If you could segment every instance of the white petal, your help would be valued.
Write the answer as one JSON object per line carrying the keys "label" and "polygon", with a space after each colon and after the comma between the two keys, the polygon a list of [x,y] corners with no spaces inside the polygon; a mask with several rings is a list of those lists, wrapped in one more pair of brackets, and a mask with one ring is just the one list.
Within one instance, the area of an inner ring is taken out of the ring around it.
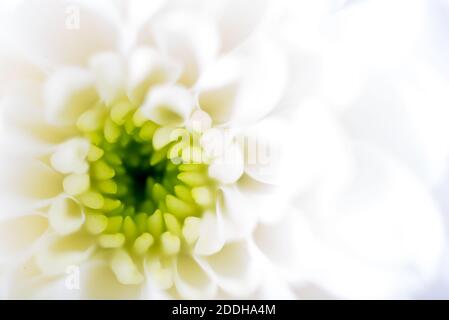
{"label": "white petal", "polygon": [[164,83],[172,83],[177,80],[181,73],[181,67],[178,63],[164,55],[162,55],[150,48],[145,47],[141,47],[133,51],[129,59],[129,65],[127,89],[129,98],[137,105],[142,103],[146,94],[152,86]]}
{"label": "white petal", "polygon": [[[36,286],[34,290],[30,292],[26,292],[16,298],[23,299],[26,297],[26,294],[32,294],[31,299],[42,300],[71,300],[80,299],[81,295],[80,290],[75,287],[72,287],[72,284],[67,281],[71,275],[67,274],[56,278],[49,278],[45,280],[43,279],[33,284]],[[29,291],[28,287],[26,290]]]}
{"label": "white petal", "polygon": [[232,49],[240,44],[254,32],[256,28],[260,23],[266,10],[267,4],[267,0],[260,0],[248,2],[236,0],[232,0],[230,1],[225,1],[221,2],[222,7],[217,6],[217,11],[220,31],[222,39],[222,50],[227,51]]}
{"label": "white petal", "polygon": [[264,300],[269,299],[280,300],[278,299],[287,300],[296,299],[296,296],[293,290],[289,287],[289,283],[281,277],[274,271],[268,272],[264,270],[264,274],[261,286],[258,289],[256,295],[253,299],[260,299]]}
{"label": "white petal", "polygon": [[252,233],[257,222],[258,211],[266,209],[259,206],[261,203],[253,202],[254,198],[248,198],[247,194],[243,193],[238,189],[233,186],[221,187],[218,193],[216,212],[217,216],[221,222],[222,226],[223,234],[227,242],[239,239],[239,240],[245,238]]}
{"label": "white petal", "polygon": [[201,267],[192,257],[185,255],[179,256],[175,266],[174,281],[177,290],[183,299],[200,299],[211,298],[215,293],[217,288],[215,284]]}
{"label": "white petal", "polygon": [[380,298],[405,297],[431,279],[437,269],[444,239],[441,218],[435,203],[422,183],[404,166],[376,149],[357,145],[357,174],[347,189],[332,202],[328,201],[325,211],[335,211],[331,218],[328,213],[319,218],[320,214],[314,211],[314,226],[322,236],[321,241],[322,250],[316,250],[314,271],[317,283],[337,296],[349,298]]}
{"label": "white petal", "polygon": [[20,261],[14,265],[12,269],[7,274],[7,280],[5,281],[6,293],[6,297],[9,299],[77,299],[79,296],[79,290],[69,290],[65,285],[66,276],[52,277],[43,275],[36,264],[33,258]]}
{"label": "white petal", "polygon": [[128,22],[131,23],[138,28],[139,27],[146,22],[166,4],[166,0],[145,1],[137,0],[131,0],[126,2],[127,8],[127,14]]}
{"label": "white petal", "polygon": [[80,278],[81,282],[80,287],[83,299],[138,299],[141,294],[141,286],[139,285],[123,284],[118,281],[116,276],[111,269],[109,264],[105,261],[99,260],[94,260],[82,265],[80,272]]}
{"label": "white petal", "polygon": [[53,167],[58,171],[65,174],[72,173],[85,173],[88,169],[87,156],[89,149],[90,145],[88,141],[84,139],[80,138],[74,138],[67,141],[57,147],[51,158],[51,163]]}
{"label": "white petal", "polygon": [[125,75],[125,66],[120,55],[112,52],[108,52],[106,53],[101,53],[97,54],[90,59],[89,64],[95,79],[95,84],[101,98],[105,103],[110,103],[124,95]]}
{"label": "white petal", "polygon": [[65,196],[61,196],[53,201],[49,209],[48,213],[48,217],[50,225],[58,234],[63,235],[69,234],[78,231],[81,227],[84,221],[84,213],[82,208],[80,204],[75,200]]}
{"label": "white petal", "polygon": [[209,17],[216,21],[221,40],[222,39],[221,52],[228,52],[234,49],[243,43],[255,33],[258,31],[258,27],[262,23],[268,8],[267,0],[254,0],[249,3],[236,0],[217,1],[199,0],[195,1],[186,1],[168,2],[166,6],[170,10],[176,9],[186,11],[202,12]]}
{"label": "white petal", "polygon": [[203,216],[201,220],[200,230],[198,239],[194,248],[194,253],[198,255],[209,255],[218,252],[223,246],[225,242],[224,234],[221,217],[213,213],[208,213],[206,212]]}
{"label": "white petal", "polygon": [[198,13],[194,14],[188,11],[170,11],[169,13],[158,15],[148,28],[151,30],[157,47],[165,54],[183,63],[183,73],[180,79],[181,83],[187,86],[193,85],[197,79],[201,70],[215,59],[219,49],[219,35],[213,22],[210,21],[208,17]]}
{"label": "white petal", "polygon": [[278,46],[269,39],[257,39],[224,56],[204,72],[196,85],[199,95],[198,99],[201,108],[208,113],[216,123],[223,123],[231,120],[240,123],[250,123],[258,120],[266,115],[275,108],[282,97],[287,83],[287,69],[286,58]]}
{"label": "white petal", "polygon": [[[0,182],[0,198],[3,206],[11,200],[21,199],[24,203],[17,203],[19,207],[24,207],[32,203],[27,203],[28,201],[35,202],[35,203],[48,200],[56,196],[62,192],[62,176],[49,166],[40,161],[33,159],[26,159],[18,157],[10,157],[4,156],[0,162],[1,177]],[[8,215],[10,212],[3,212],[3,215]]]}
{"label": "white petal", "polygon": [[279,187],[288,194],[296,192],[301,192],[314,183],[319,183],[330,189],[337,189],[342,186],[351,172],[352,160],[348,143],[342,127],[335,115],[328,110],[327,106],[314,99],[306,99],[295,108],[280,114],[271,116],[248,128],[242,132],[245,151],[245,173],[257,181]]}
{"label": "white petal", "polygon": [[67,236],[50,235],[40,241],[35,255],[37,264],[42,272],[45,274],[52,275],[63,273],[69,265],[77,265],[85,261],[92,253],[95,247],[93,239],[82,233],[78,232]]}
{"label": "white petal", "polygon": [[182,125],[189,117],[195,106],[195,101],[191,92],[183,87],[175,85],[167,86],[158,86],[153,88],[148,94],[142,107],[142,114],[151,120],[161,125],[169,125],[173,126]]}
{"label": "white petal", "polygon": [[198,261],[203,268],[209,273],[213,280],[215,280],[220,288],[234,297],[244,296],[252,292],[255,288],[260,278],[259,271],[254,262],[249,246],[246,242],[236,242],[227,244],[222,250],[211,256],[204,258],[198,258]]}
{"label": "white petal", "polygon": [[0,92],[2,95],[12,91],[18,86],[22,86],[24,83],[33,82],[41,83],[44,78],[44,73],[35,65],[30,61],[18,53],[13,51],[2,51],[0,53]]}
{"label": "white petal", "polygon": [[93,106],[98,100],[98,96],[94,86],[93,77],[84,69],[72,67],[67,67],[56,72],[50,76],[45,85],[44,93],[45,105],[45,111],[46,117],[50,123],[60,125],[73,125],[81,114],[87,109]]}
{"label": "white petal", "polygon": [[237,181],[242,175],[244,171],[244,159],[240,144],[232,143],[224,150],[224,154],[217,158],[213,159],[208,169],[209,176],[217,180],[223,184],[231,184]]}
{"label": "white petal", "polygon": [[417,171],[421,177],[430,183],[437,182],[444,172],[449,158],[449,129],[445,120],[449,116],[447,106],[449,99],[449,82],[433,71],[419,64],[391,84],[391,77],[368,83],[360,98],[355,101],[351,108],[344,117],[349,133],[358,139],[363,139],[387,149]]}
{"label": "white petal", "polygon": [[44,216],[36,214],[32,214],[0,221],[0,260],[10,256],[19,254],[30,250],[33,246],[38,238],[42,236],[48,227],[48,221]]}
{"label": "white petal", "polygon": [[279,180],[279,174],[282,169],[282,152],[286,152],[282,149],[293,147],[288,144],[292,138],[292,130],[288,130],[290,125],[289,123],[273,117],[269,117],[246,129],[243,134],[244,139],[245,161],[245,173],[254,179],[263,183],[276,184]]}
{"label": "white petal", "polygon": [[156,294],[161,290],[165,290],[170,289],[173,285],[173,259],[164,259],[159,256],[152,256],[150,255],[145,257],[144,262],[144,268],[146,277],[149,283],[147,286],[151,286],[151,282],[158,290],[153,290],[147,289],[147,294]]}
{"label": "white petal", "polygon": [[195,110],[192,114],[188,121],[186,125],[187,130],[195,132],[204,132],[210,129],[212,125],[212,120],[210,116],[205,112],[201,110]]}
{"label": "white petal", "polygon": [[60,65],[68,65],[85,64],[90,56],[96,51],[105,51],[114,47],[117,35],[115,26],[104,17],[76,1],[66,1],[45,0],[41,1],[25,1],[10,15],[5,23],[9,31],[10,41],[34,61],[45,67],[54,67]]}
{"label": "white petal", "polygon": [[307,277],[308,273],[306,260],[313,256],[315,247],[313,242],[309,241],[310,237],[310,228],[306,220],[302,217],[302,213],[298,210],[290,207],[281,219],[272,224],[262,224],[258,225],[254,232],[254,241],[257,246],[265,256],[276,268],[277,272],[282,278],[297,282]]}
{"label": "white petal", "polygon": [[291,193],[284,192],[283,188],[281,187],[270,184],[262,183],[254,179],[247,175],[244,175],[237,183],[237,188],[242,194],[245,199],[245,203],[253,204],[253,208],[248,210],[251,212],[255,212],[258,220],[264,223],[273,223],[278,221],[283,218],[288,209]]}
{"label": "white petal", "polygon": [[206,157],[212,158],[217,158],[222,157],[224,153],[230,146],[232,144],[235,137],[231,131],[224,128],[213,127],[206,130],[202,134],[200,138],[200,144],[205,153]]}
{"label": "white petal", "polygon": [[[74,129],[70,127],[59,127],[49,124],[46,118],[43,95],[43,83],[23,80],[19,80],[20,88],[11,89],[8,93],[4,95],[0,101],[0,108],[3,110],[2,115],[2,122],[4,122],[5,135],[2,135],[2,140],[7,143],[9,148],[15,146],[15,149],[28,150],[33,150],[41,144],[49,144],[58,143],[66,139],[70,135],[74,135]],[[19,148],[20,143],[16,143],[13,139],[21,139],[27,142],[27,149],[22,146]]]}
{"label": "white petal", "polygon": [[121,284],[130,285],[134,285],[141,284],[144,280],[143,276],[138,269],[132,258],[125,250],[119,249],[114,252],[111,261],[111,268],[118,280]]}

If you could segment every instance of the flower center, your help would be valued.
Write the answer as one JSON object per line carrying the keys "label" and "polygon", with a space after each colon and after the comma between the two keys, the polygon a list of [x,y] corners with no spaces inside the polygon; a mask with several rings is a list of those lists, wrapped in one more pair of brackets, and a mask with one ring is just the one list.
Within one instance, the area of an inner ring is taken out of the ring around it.
{"label": "flower center", "polygon": [[99,246],[106,248],[126,247],[134,255],[142,255],[151,250],[156,250],[168,255],[177,254],[183,247],[184,243],[193,243],[198,236],[200,217],[205,210],[212,206],[215,201],[216,185],[207,175],[207,163],[197,156],[201,154],[201,148],[190,146],[199,133],[189,132],[185,129],[162,127],[142,116],[140,110],[127,101],[120,101],[109,107],[99,104],[85,112],[78,118],[77,126],[83,136],[90,141],[90,147],[87,157],[88,168],[87,173],[67,175],[64,179],[64,189],[83,205],[86,216],[85,227],[88,232],[97,237]]}

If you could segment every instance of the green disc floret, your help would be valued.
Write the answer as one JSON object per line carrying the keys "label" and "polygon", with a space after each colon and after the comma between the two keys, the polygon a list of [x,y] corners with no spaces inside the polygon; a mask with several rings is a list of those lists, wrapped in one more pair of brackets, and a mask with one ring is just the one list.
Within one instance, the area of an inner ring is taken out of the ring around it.
{"label": "green disc floret", "polygon": [[[91,145],[87,157],[89,168],[88,174],[71,174],[66,176],[63,182],[65,192],[77,198],[84,207],[86,215],[84,229],[97,238],[98,246],[105,248],[116,248],[125,247],[131,254],[140,256],[151,250],[159,250],[161,254],[172,255],[183,249],[183,243],[191,244],[195,239],[199,219],[204,211],[215,203],[216,188],[215,183],[207,176],[207,164],[201,161],[201,148],[180,144],[182,135],[168,136],[170,128],[160,126],[143,116],[140,109],[127,101],[119,101],[110,106],[99,104],[79,116],[77,123],[77,127],[81,134],[90,141]],[[173,149],[179,150],[174,156]],[[190,141],[191,134],[186,131]],[[177,161],[172,161],[175,156]]]}

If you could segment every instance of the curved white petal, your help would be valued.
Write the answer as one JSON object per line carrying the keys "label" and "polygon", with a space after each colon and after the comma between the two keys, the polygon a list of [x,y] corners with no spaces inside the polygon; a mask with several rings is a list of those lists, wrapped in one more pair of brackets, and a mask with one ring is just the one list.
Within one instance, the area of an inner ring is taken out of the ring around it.
{"label": "curved white petal", "polygon": [[202,267],[207,271],[213,280],[215,280],[220,288],[234,297],[241,297],[247,295],[255,290],[261,275],[253,258],[249,244],[246,241],[226,244],[224,248],[217,253],[213,255],[205,257],[197,258],[197,260]]}
{"label": "curved white petal", "polygon": [[231,184],[237,181],[242,175],[244,171],[244,159],[240,144],[235,143],[231,143],[224,149],[224,153],[218,157],[212,160],[211,164],[209,165],[208,172],[209,176],[215,179],[223,184]]}
{"label": "curved white petal", "polygon": [[259,224],[254,231],[254,242],[275,269],[280,279],[292,281],[296,282],[307,279],[307,275],[311,271],[307,269],[308,265],[308,261],[315,253],[315,248],[314,244],[310,239],[310,226],[304,218],[302,212],[292,207],[285,209],[284,217],[278,220],[274,223],[263,224]]}
{"label": "curved white petal", "polygon": [[266,270],[263,274],[263,279],[261,284],[256,293],[252,298],[264,300],[268,299],[281,300],[291,300],[297,298],[295,293],[290,287],[288,281],[279,276],[280,275],[273,270],[271,271]]}
{"label": "curved white petal", "polygon": [[[158,298],[167,298],[162,292],[172,288],[173,284],[173,278],[174,274],[173,265],[174,262],[172,258],[164,259],[158,256],[147,255],[144,260],[144,269],[147,281],[146,290],[146,294],[150,296],[154,296]],[[151,288],[153,285],[154,289]]]}
{"label": "curved white petal", "polygon": [[266,0],[254,0],[250,2],[244,2],[237,0],[220,0],[216,1],[200,0],[194,1],[179,1],[167,2],[162,10],[177,10],[202,12],[209,17],[211,17],[217,22],[217,26],[221,41],[221,52],[228,52],[237,47],[259,30],[257,29],[262,22],[267,10],[268,4]]}
{"label": "curved white petal", "polygon": [[286,114],[268,118],[251,127],[247,131],[242,133],[246,138],[246,162],[245,171],[250,177],[259,182],[268,183],[280,188],[278,192],[289,194],[301,193],[314,188],[320,188],[328,192],[332,192],[342,187],[351,175],[352,169],[352,159],[351,150],[346,135],[336,116],[329,111],[325,105],[314,99],[308,99]]}
{"label": "curved white petal", "polygon": [[236,0],[232,0],[230,1],[218,1],[216,5],[218,24],[222,40],[222,51],[228,51],[236,47],[244,42],[249,37],[253,34],[257,27],[261,22],[267,8],[267,0],[260,0],[248,2]]}
{"label": "curved white petal", "polygon": [[212,120],[210,116],[205,112],[201,110],[198,109],[193,112],[191,116],[186,123],[186,129],[190,131],[203,133],[210,129],[212,125]]}
{"label": "curved white petal", "polygon": [[238,240],[246,238],[254,229],[257,222],[258,214],[263,215],[259,212],[265,210],[265,208],[260,207],[260,203],[253,202],[254,199],[247,197],[247,195],[237,188],[233,186],[221,187],[218,194],[216,209],[216,213],[222,224],[223,233],[226,240],[226,242],[232,241],[238,239]]}
{"label": "curved white petal", "polygon": [[151,88],[152,86],[167,83],[174,83],[180,76],[182,69],[178,62],[162,54],[157,52],[153,49],[148,47],[139,47],[131,53],[129,60],[127,84],[127,93],[129,98],[136,104],[142,103],[147,93]]}
{"label": "curved white petal", "polygon": [[44,72],[22,55],[12,50],[0,50],[0,94],[7,94],[18,87],[22,87],[26,83],[32,82],[41,83],[44,78]]}
{"label": "curved white petal", "polygon": [[141,297],[142,286],[140,285],[123,284],[118,281],[116,276],[111,269],[110,265],[106,261],[99,259],[93,259],[93,260],[82,265],[80,269],[80,288],[82,299],[137,299]]}
{"label": "curved white petal", "polygon": [[[25,151],[33,153],[37,151],[42,155],[42,146],[47,149],[46,145],[61,142],[74,133],[74,129],[70,127],[59,127],[51,124],[47,121],[44,108],[43,87],[43,81],[34,81],[20,80],[18,87],[13,88],[3,95],[0,101],[0,107],[2,110],[2,120],[4,129],[4,133],[1,137],[2,146],[6,143],[7,147],[24,152]],[[18,138],[21,142],[16,142]],[[24,148],[25,144],[28,147]]]}
{"label": "curved white petal", "polygon": [[83,69],[74,67],[67,67],[57,71],[49,77],[45,85],[44,91],[45,111],[46,118],[51,123],[57,125],[73,125],[81,114],[87,109],[94,106],[98,99],[97,91],[95,89],[92,75],[87,71]]}
{"label": "curved white petal", "polygon": [[254,212],[260,222],[267,223],[273,223],[278,221],[283,218],[288,209],[291,193],[286,192],[280,187],[275,185],[263,183],[254,179],[247,175],[244,175],[237,183],[237,188],[244,196],[246,202],[254,205],[250,212]]}
{"label": "curved white petal", "polygon": [[46,217],[38,214],[31,214],[27,215],[24,215],[20,217],[13,218],[0,221],[0,260],[3,260],[11,256],[20,254],[31,250],[36,242],[46,231],[48,227],[48,222]]}
{"label": "curved white petal", "polygon": [[86,260],[92,253],[95,247],[95,244],[92,238],[82,232],[78,232],[67,236],[50,235],[40,240],[35,254],[36,262],[42,273],[49,275],[54,275],[64,273],[67,267],[73,265],[78,265]]}
{"label": "curved white petal", "polygon": [[183,72],[180,79],[181,83],[189,87],[194,84],[202,70],[215,59],[219,49],[219,35],[215,25],[208,17],[197,12],[171,10],[157,15],[147,28],[150,33],[157,48],[163,53],[183,63]]}
{"label": "curved white petal", "polygon": [[141,110],[143,115],[144,115],[151,120],[161,125],[168,125],[175,126],[184,124],[192,112],[195,105],[195,101],[191,92],[182,86],[174,85],[170,85],[166,86],[159,86],[152,88],[145,100]]}
{"label": "curved white petal", "polygon": [[246,129],[243,133],[243,147],[245,151],[245,173],[254,179],[262,183],[275,184],[279,182],[279,173],[282,169],[282,152],[285,152],[284,148],[297,148],[291,145],[294,132],[289,128],[289,124],[284,121],[273,117],[269,117]]}
{"label": "curved white petal", "polygon": [[287,83],[288,68],[285,57],[278,45],[269,39],[256,39],[222,57],[202,74],[196,86],[199,93],[198,99],[200,107],[209,114],[216,123],[231,121],[238,123],[252,123],[262,118],[274,109],[282,97]]}
{"label": "curved white petal", "polygon": [[394,79],[395,81],[380,79],[375,82],[369,82],[359,99],[355,100],[350,109],[343,117],[351,136],[371,142],[387,150],[415,169],[420,176],[430,183],[435,183],[443,174],[449,159],[449,130],[445,120],[449,116],[447,106],[449,99],[449,82],[434,71],[426,67],[417,65],[413,70],[407,71],[405,75]]}
{"label": "curved white petal", "polygon": [[204,299],[213,297],[217,289],[216,284],[211,280],[207,274],[201,267],[192,257],[185,255],[180,255],[175,265],[174,282],[177,290],[181,297],[187,299]]}
{"label": "curved white petal", "polygon": [[[324,216],[316,211],[310,221],[319,239],[319,246],[313,259],[314,263],[315,281],[321,286],[337,296],[349,298],[382,298],[405,297],[431,279],[437,268],[444,240],[441,219],[439,212],[427,190],[417,178],[413,176],[406,167],[376,149],[357,145],[356,162],[357,174],[345,190],[321,210],[328,211]],[[335,211],[330,216],[329,211]]]}
{"label": "curved white petal", "polygon": [[93,56],[89,61],[89,66],[93,74],[96,87],[102,100],[103,101],[108,104],[116,100],[124,95],[125,77],[126,73],[124,62],[121,56],[113,52],[106,52],[104,53],[99,53]]}
{"label": "curved white petal", "polygon": [[217,252],[222,249],[222,248],[225,243],[225,237],[222,223],[221,216],[214,213],[206,212],[201,219],[199,234],[198,239],[195,245],[194,249],[194,253],[198,255],[209,255]]}
{"label": "curved white petal", "polygon": [[110,264],[112,270],[116,276],[118,281],[122,284],[129,285],[137,285],[142,283],[144,279],[142,274],[141,274],[132,258],[127,251],[121,249],[117,249],[112,255]]}
{"label": "curved white petal", "polygon": [[20,261],[8,272],[4,283],[5,287],[5,298],[12,299],[79,299],[79,290],[70,290],[66,285],[66,275],[57,276],[57,277],[46,276],[42,274],[35,262],[35,259],[31,258],[24,261]]}
{"label": "curved white petal", "polygon": [[[42,202],[48,201],[62,192],[62,176],[52,168],[39,160],[19,157],[8,157],[5,155],[0,162],[0,171],[1,176],[0,183],[0,200],[5,210],[2,214],[4,216],[20,213],[20,208],[24,209],[29,208],[23,212],[29,212],[31,206],[37,206]],[[43,182],[45,182],[45,188],[41,187]],[[14,205],[15,202],[15,207],[8,206],[8,204]]]}
{"label": "curved white petal", "polygon": [[167,1],[165,0],[146,1],[136,0],[130,0],[123,4],[127,6],[126,15],[128,22],[132,24],[135,28],[139,28],[145,23],[149,21],[158,11],[166,5]]}
{"label": "curved white petal", "polygon": [[87,161],[87,156],[90,146],[89,142],[87,140],[80,138],[73,138],[57,146],[55,151],[52,155],[50,160],[53,167],[57,171],[65,174],[72,173],[85,173],[89,167]]}
{"label": "curved white petal", "polygon": [[62,196],[58,198],[53,200],[48,211],[48,220],[51,227],[60,235],[64,235],[76,232],[80,229],[84,222],[84,214],[83,210],[81,206],[78,202],[71,198],[66,196]]}
{"label": "curved white petal", "polygon": [[117,27],[97,11],[89,9],[78,1],[59,0],[33,1],[24,1],[5,19],[3,27],[9,30],[7,41],[16,47],[33,61],[46,68],[52,68],[62,65],[86,64],[91,54],[97,51],[112,49],[115,45],[117,34]]}

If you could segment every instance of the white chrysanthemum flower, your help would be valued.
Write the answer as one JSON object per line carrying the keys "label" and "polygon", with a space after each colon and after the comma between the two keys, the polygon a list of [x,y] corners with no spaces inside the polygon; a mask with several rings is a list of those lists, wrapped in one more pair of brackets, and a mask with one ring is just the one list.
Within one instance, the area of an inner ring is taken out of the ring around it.
{"label": "white chrysanthemum flower", "polygon": [[[0,245],[1,292],[7,297],[46,298],[204,298],[229,297],[288,298],[313,296],[308,285],[341,297],[386,297],[403,295],[433,274],[442,239],[437,209],[420,180],[409,167],[422,169],[420,179],[434,180],[433,163],[441,160],[435,149],[424,151],[428,130],[417,131],[410,149],[396,148],[393,142],[374,135],[380,130],[370,127],[372,117],[362,107],[372,108],[368,100],[357,106],[354,100],[370,97],[357,88],[341,86],[333,75],[342,73],[325,67],[321,72],[313,67],[333,61],[323,39],[316,38],[316,23],[331,1],[299,2],[303,19],[285,19],[286,23],[298,22],[302,30],[296,35],[284,34],[283,42],[272,36],[279,7],[266,7],[266,1],[65,1],[28,1],[12,8],[2,21],[10,32],[1,35],[5,49],[0,58],[2,104],[6,119],[3,141],[1,202]],[[396,111],[383,110],[381,115],[411,129],[420,128],[415,97],[406,96],[399,103],[405,111],[395,118]],[[428,157],[404,166],[409,151]],[[79,272],[79,291],[67,282],[73,271]],[[403,115],[412,116],[412,122],[403,122]],[[357,132],[365,132],[357,142]],[[268,19],[261,19],[269,9]],[[325,81],[314,78],[319,74]]]}
{"label": "white chrysanthemum flower", "polygon": [[[15,159],[7,164],[4,182],[20,199],[12,198],[15,217],[2,223],[2,241],[15,259],[3,253],[8,271],[7,291],[10,296],[59,296],[56,292],[48,293],[50,286],[65,284],[67,269],[80,266],[80,297],[159,297],[210,298],[222,293],[235,297],[250,295],[258,287],[261,279],[259,257],[252,239],[252,232],[259,221],[266,220],[273,208],[250,204],[258,196],[264,201],[278,192],[263,192],[270,186],[256,176],[264,171],[257,158],[266,144],[257,141],[255,126],[277,106],[286,84],[287,68],[285,56],[273,40],[252,31],[263,11],[258,12],[253,22],[248,23],[245,5],[229,2],[218,8],[172,7],[172,3],[148,4],[130,1],[126,6],[128,17],[114,16],[123,13],[116,7],[107,7],[114,13],[106,17],[107,10],[76,2],[47,1],[23,4],[14,10],[10,21],[12,30],[23,33],[11,39],[16,50],[27,54],[12,58],[25,69],[11,65],[18,74],[18,86],[29,84],[27,88],[7,88],[3,102],[13,125],[33,148],[8,136],[9,147],[25,154],[9,153]],[[148,13],[145,22],[137,27],[134,14]],[[235,30],[237,18],[244,18],[246,23]]]}

